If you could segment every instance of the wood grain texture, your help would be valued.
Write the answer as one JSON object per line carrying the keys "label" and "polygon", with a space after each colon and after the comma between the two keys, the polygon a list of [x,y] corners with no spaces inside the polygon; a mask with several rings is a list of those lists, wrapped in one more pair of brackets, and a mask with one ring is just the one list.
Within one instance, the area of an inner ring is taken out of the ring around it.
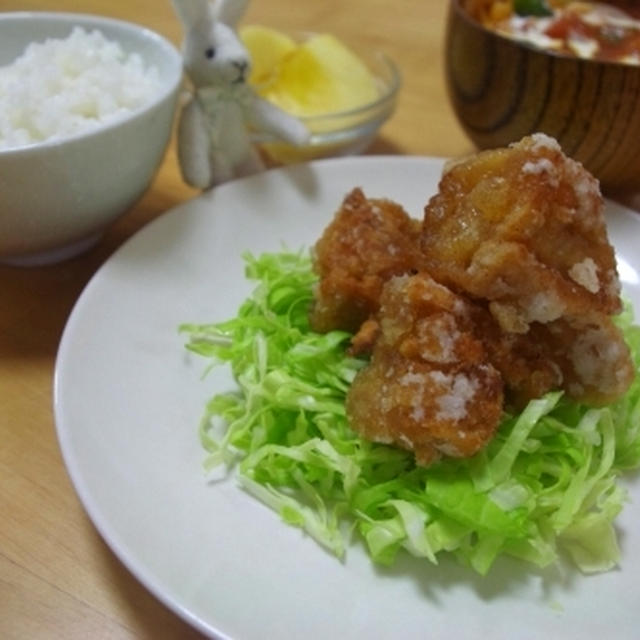
{"label": "wood grain texture", "polygon": [[448,88],[455,111],[464,129],[478,147],[487,148],[506,145],[530,133],[541,131],[556,138],[567,154],[578,160],[600,180],[603,190],[609,193],[624,191],[634,192],[640,189],[640,75],[640,67],[597,62],[548,54],[494,33],[470,19],[454,0],[448,15],[446,69]]}
{"label": "wood grain texture", "polygon": [[[0,636],[3,640],[76,639],[191,639],[199,635],[148,593],[107,548],[84,513],[68,478],[57,445],[52,412],[52,385],[56,351],[64,325],[77,297],[97,269],[129,237],[164,211],[198,194],[181,182],[173,140],[158,174],[146,195],[108,231],[100,244],[86,254],[57,265],[27,269],[0,267],[0,514]],[[279,0],[254,0],[245,21],[267,24],[287,30],[330,31],[358,46],[383,49],[396,60],[404,77],[395,116],[387,122],[368,153],[414,154],[449,156],[469,153],[473,148],[449,106],[445,88],[442,50],[447,0],[395,0],[392,12],[388,0],[326,0],[322,2]],[[178,44],[182,36],[168,0],[1,0],[0,10],[69,10],[110,16],[144,24]]]}

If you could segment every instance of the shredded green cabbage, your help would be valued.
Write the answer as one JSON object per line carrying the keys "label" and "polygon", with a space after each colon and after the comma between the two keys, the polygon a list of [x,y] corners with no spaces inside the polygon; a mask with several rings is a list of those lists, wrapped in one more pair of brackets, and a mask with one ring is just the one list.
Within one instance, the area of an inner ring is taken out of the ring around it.
{"label": "shredded green cabbage", "polygon": [[[616,482],[621,473],[640,466],[640,375],[623,398],[608,407],[596,409],[573,403],[556,391],[531,402],[520,415],[505,415],[497,435],[481,453],[468,460],[447,459],[428,468],[417,467],[410,452],[363,440],[348,427],[344,402],[349,385],[365,361],[345,355],[350,335],[340,330],[321,335],[309,330],[308,311],[315,279],[308,254],[287,252],[245,256],[247,277],[259,284],[232,320],[208,325],[184,324],[180,329],[189,336],[186,348],[216,363],[229,363],[240,390],[217,394],[208,402],[199,433],[207,453],[205,468],[236,464],[241,487],[279,513],[284,522],[299,527],[338,556],[343,556],[351,534],[361,534],[374,561],[390,565],[400,549],[435,563],[444,552],[485,575],[498,555],[512,556],[544,568],[566,554],[583,572],[600,572],[614,567],[621,559],[613,522],[627,499],[627,492]],[[637,371],[640,364],[640,328],[633,325],[633,312],[628,306],[618,320],[633,354]]]}

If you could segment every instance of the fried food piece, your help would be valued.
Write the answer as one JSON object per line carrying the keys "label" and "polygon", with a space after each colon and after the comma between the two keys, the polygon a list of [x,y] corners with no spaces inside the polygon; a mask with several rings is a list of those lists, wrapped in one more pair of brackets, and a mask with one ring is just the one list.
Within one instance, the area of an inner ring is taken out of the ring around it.
{"label": "fried food piece", "polygon": [[608,240],[598,183],[580,164],[564,156],[556,141],[543,134],[536,134],[506,148],[487,151],[449,166],[441,179],[439,192],[426,205],[421,244],[426,260],[426,268],[436,280],[458,291],[489,302],[489,310],[504,331],[511,333],[526,333],[533,322],[548,323],[564,316],[576,317],[594,312],[610,315],[621,310],[620,291],[614,252]]}
{"label": "fried food piece", "polygon": [[555,140],[538,133],[504,149],[487,151],[449,165],[441,179],[439,192],[427,204],[421,228],[399,206],[387,200],[368,200],[359,188],[351,192],[316,246],[315,268],[320,277],[310,325],[319,332],[337,328],[357,332],[350,347],[353,354],[371,353],[370,363],[359,371],[347,395],[346,410],[351,426],[365,438],[413,450],[418,464],[428,464],[442,456],[471,457],[490,440],[500,421],[504,399],[518,408],[553,389],[563,389],[570,397],[588,404],[608,404],[626,392],[635,374],[627,344],[611,317],[622,309],[614,252],[608,240],[598,183],[581,165],[564,156]]}
{"label": "fried food piece", "polygon": [[429,272],[439,282],[472,299],[487,312],[494,321],[477,312],[475,318],[477,335],[481,335],[491,362],[503,375],[509,399],[520,405],[552,389],[561,388],[578,401],[596,405],[612,401],[627,389],[634,375],[628,348],[610,316],[622,310],[614,251],[607,238],[602,199],[597,181],[579,164],[563,155],[555,140],[538,133],[504,149],[487,151],[452,165],[443,173],[439,193],[426,205],[421,244]]}
{"label": "fried food piece", "polygon": [[635,373],[628,347],[620,330],[616,327],[611,318],[603,314],[594,313],[585,316],[563,318],[545,325],[536,325],[530,336],[530,342],[541,345],[548,353],[549,359],[557,365],[562,372],[563,377],[559,387],[565,390],[568,395],[577,401],[592,405],[604,405],[614,401],[626,392],[634,378]]}
{"label": "fried food piece", "polygon": [[621,333],[609,316],[596,313],[580,317],[564,317],[546,324],[532,323],[527,334],[503,332],[489,312],[475,305],[472,309],[475,332],[487,350],[489,361],[500,373],[505,384],[505,396],[511,405],[521,409],[530,400],[541,396],[550,390],[562,389],[576,401],[592,405],[603,405],[613,401],[623,394],[631,383],[635,374],[627,346]]}
{"label": "fried food piece", "polygon": [[[414,452],[418,464],[427,465],[442,456],[468,457],[480,450],[494,434],[501,418],[503,402],[502,381],[500,375],[488,361],[484,345],[475,336],[467,303],[424,273],[392,277],[384,287],[375,321],[378,326],[369,365],[358,372],[348,392],[346,402],[347,415],[353,429],[369,440],[396,445]],[[355,343],[370,344],[371,325],[370,321],[362,326],[366,336],[364,340],[354,339]]]}
{"label": "fried food piece", "polygon": [[474,333],[481,341],[487,352],[488,361],[499,371],[505,386],[505,399],[512,407],[521,408],[530,400],[541,396],[548,391],[561,388],[564,378],[562,370],[554,360],[548,349],[544,348],[545,342],[540,340],[534,331],[523,334],[504,332],[488,310],[479,304],[469,306]]}
{"label": "fried food piece", "polygon": [[361,189],[356,188],[347,195],[331,223],[316,244],[314,250],[314,268],[320,279],[315,295],[315,301],[310,314],[310,322],[313,329],[320,332],[338,329],[356,332],[364,321],[377,310],[383,285],[390,277],[418,270],[423,261],[419,245],[420,235],[420,221],[413,219],[398,205],[386,199],[367,199]]}

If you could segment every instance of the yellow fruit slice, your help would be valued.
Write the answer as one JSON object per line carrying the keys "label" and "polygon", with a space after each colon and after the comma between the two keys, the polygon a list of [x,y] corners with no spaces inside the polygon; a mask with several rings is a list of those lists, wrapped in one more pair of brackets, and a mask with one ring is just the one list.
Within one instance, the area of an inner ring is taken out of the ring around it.
{"label": "yellow fruit slice", "polygon": [[291,37],[271,28],[259,25],[247,25],[239,28],[239,34],[252,59],[252,70],[248,81],[255,86],[259,86],[269,83],[279,64],[283,58],[296,49],[297,45]]}
{"label": "yellow fruit slice", "polygon": [[263,96],[288,112],[298,116],[311,116],[330,113],[355,108],[376,99],[378,92],[371,74],[365,64],[348,48],[335,37],[329,34],[319,34],[311,37],[292,51],[281,58],[272,83],[264,89]]}
{"label": "yellow fruit slice", "polygon": [[[306,123],[313,134],[320,134],[353,126],[356,116],[350,115],[329,118],[321,117],[361,107],[374,101],[379,97],[379,90],[373,76],[364,62],[337,38],[329,34],[312,35],[299,45],[290,37],[274,29],[259,25],[246,25],[240,29],[239,34],[252,58],[253,68],[249,81],[261,96],[293,115],[306,119]],[[262,151],[276,163],[288,163],[333,154],[341,149],[341,142],[328,140],[324,146],[295,147],[281,142],[266,142],[261,145]]]}

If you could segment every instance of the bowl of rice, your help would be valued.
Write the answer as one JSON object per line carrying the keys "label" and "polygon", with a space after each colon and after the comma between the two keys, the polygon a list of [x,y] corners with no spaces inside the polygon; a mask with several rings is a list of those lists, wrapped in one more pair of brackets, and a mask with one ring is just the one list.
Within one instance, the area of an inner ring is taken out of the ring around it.
{"label": "bowl of rice", "polygon": [[52,263],[75,256],[95,245],[109,225],[133,206],[150,185],[169,143],[182,75],[182,59],[176,48],[162,36],[139,25],[93,15],[47,12],[0,13],[0,248],[0,262],[22,266]]}

